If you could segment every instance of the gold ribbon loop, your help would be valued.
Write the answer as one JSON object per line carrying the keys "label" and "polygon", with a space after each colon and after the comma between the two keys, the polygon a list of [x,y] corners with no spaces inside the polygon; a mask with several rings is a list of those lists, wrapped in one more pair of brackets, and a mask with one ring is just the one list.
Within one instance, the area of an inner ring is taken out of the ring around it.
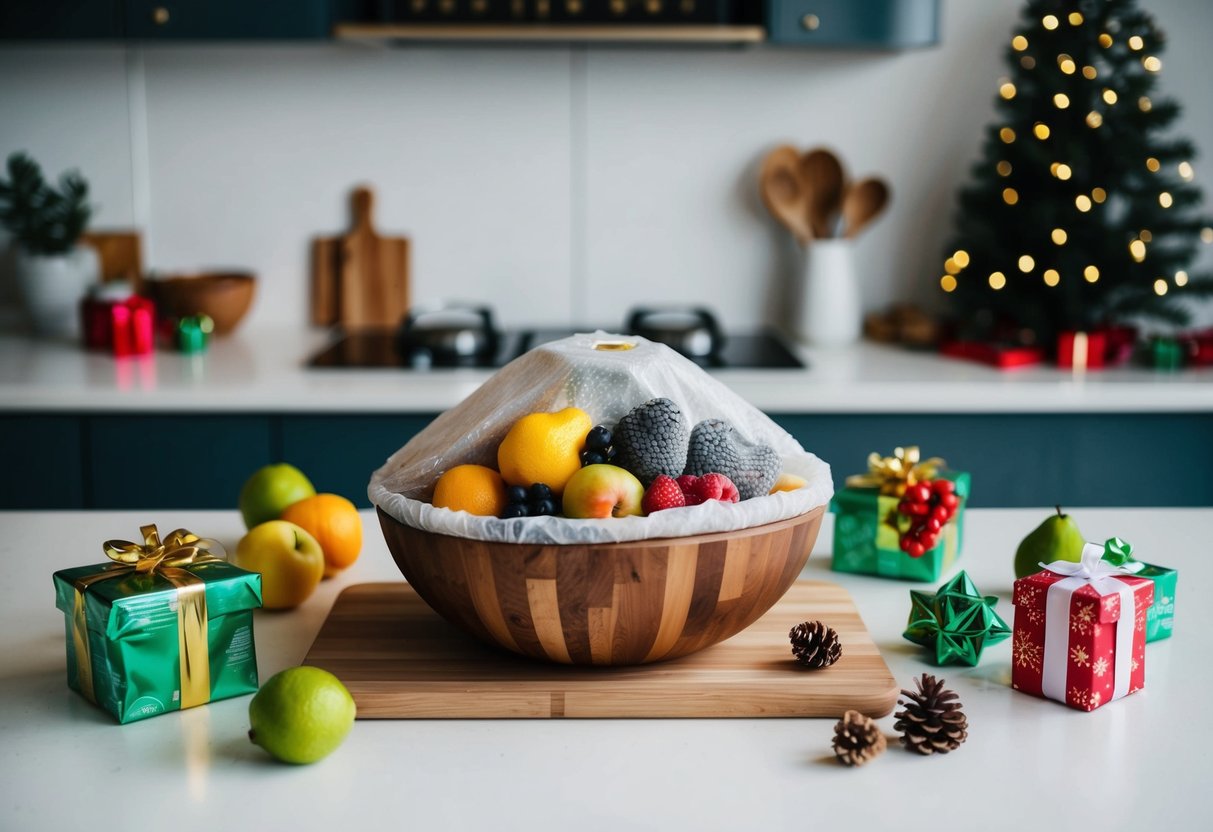
{"label": "gold ribbon loop", "polygon": [[130,566],[138,573],[155,573],[162,567],[178,567],[194,563],[202,563],[221,560],[211,552],[211,547],[218,547],[213,541],[205,540],[184,529],[173,530],[162,542],[155,524],[149,524],[141,527],[140,532],[145,539],[142,544],[121,540],[108,540],[103,545],[103,551],[113,561]]}
{"label": "gold ribbon loop", "polygon": [[869,469],[867,473],[850,476],[845,480],[846,487],[861,488],[879,488],[882,495],[901,497],[907,488],[919,482],[935,478],[946,463],[940,457],[934,457],[924,460],[920,460],[920,449],[916,446],[896,447],[892,456],[882,457],[874,452],[869,455],[868,462]]}

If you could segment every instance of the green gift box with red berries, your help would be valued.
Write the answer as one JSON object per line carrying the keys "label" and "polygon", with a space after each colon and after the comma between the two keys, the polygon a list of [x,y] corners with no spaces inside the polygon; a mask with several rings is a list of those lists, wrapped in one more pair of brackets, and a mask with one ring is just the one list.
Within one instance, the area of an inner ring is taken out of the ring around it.
{"label": "green gift box with red berries", "polygon": [[847,486],[836,492],[829,509],[835,514],[832,569],[839,571],[924,582],[935,581],[957,561],[962,551],[964,508],[970,493],[971,479],[969,472],[944,470],[942,460],[918,461],[917,448],[897,449],[894,456],[882,458],[873,454],[869,461],[871,473],[848,478]]}

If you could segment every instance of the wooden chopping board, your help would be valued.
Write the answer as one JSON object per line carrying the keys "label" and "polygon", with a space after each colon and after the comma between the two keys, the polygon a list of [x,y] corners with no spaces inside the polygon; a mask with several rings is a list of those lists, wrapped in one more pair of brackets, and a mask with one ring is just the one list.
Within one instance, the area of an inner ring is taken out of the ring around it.
{"label": "wooden chopping board", "polygon": [[312,250],[311,318],[315,325],[340,325],[343,329],[390,328],[399,325],[409,306],[409,242],[408,238],[380,236],[373,227],[373,192],[364,186],[353,191],[351,198],[352,226],[351,231],[343,236],[313,239]]}
{"label": "wooden chopping board", "polygon": [[[352,692],[361,719],[375,718],[838,717],[849,708],[876,717],[890,713],[900,691],[846,591],[831,583],[800,581],[768,613],[742,633],[701,652],[667,662],[634,667],[580,667],[540,663],[481,644],[438,617],[404,582],[359,584],[348,588],[340,595],[303,663],[333,671]],[[820,619],[839,631],[844,655],[833,667],[815,671],[801,669],[792,658],[787,632],[795,625],[810,619]]]}

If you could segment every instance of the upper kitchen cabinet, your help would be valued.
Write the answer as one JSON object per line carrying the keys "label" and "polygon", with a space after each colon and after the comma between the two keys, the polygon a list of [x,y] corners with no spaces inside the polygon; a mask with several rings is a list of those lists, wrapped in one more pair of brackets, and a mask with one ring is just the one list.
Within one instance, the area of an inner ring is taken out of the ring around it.
{"label": "upper kitchen cabinet", "polygon": [[3,0],[0,4],[0,39],[117,39],[123,36],[123,0]]}
{"label": "upper kitchen cabinet", "polygon": [[332,0],[159,0],[0,0],[0,40],[47,39],[70,40],[288,40],[328,38],[331,34]]}
{"label": "upper kitchen cabinet", "polygon": [[768,42],[779,46],[811,46],[895,49],[930,46],[938,44],[940,27],[939,0],[768,0],[766,17]]}

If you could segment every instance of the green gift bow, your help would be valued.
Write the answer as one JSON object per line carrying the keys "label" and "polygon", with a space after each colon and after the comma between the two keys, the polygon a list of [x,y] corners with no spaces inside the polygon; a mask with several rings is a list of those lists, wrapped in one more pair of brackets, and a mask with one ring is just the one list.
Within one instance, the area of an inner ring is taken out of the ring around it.
{"label": "green gift bow", "polygon": [[1132,572],[1140,571],[1146,565],[1133,558],[1132,554],[1133,548],[1130,543],[1118,537],[1114,537],[1107,540],[1104,545],[1104,554],[1101,559],[1115,566],[1123,567]]}

